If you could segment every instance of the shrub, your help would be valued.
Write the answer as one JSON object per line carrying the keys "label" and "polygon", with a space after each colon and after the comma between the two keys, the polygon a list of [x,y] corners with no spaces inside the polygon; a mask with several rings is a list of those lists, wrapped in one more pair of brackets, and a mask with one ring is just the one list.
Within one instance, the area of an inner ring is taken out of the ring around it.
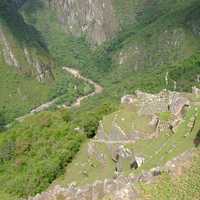
{"label": "shrub", "polygon": [[62,174],[65,167],[73,158],[78,151],[85,136],[75,132],[72,125],[71,126],[70,118],[67,112],[66,113],[54,112],[56,113],[49,112],[45,112],[29,118],[6,132],[3,132],[0,136],[0,178],[0,182],[5,183],[0,185],[0,191],[6,191],[20,197],[26,197],[40,192],[47,188],[52,181],[58,176]]}

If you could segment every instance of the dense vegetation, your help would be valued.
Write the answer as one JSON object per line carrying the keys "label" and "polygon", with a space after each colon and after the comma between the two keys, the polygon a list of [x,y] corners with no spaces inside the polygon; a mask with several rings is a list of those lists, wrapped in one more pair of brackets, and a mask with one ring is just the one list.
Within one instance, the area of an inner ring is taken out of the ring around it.
{"label": "dense vegetation", "polygon": [[4,114],[5,123],[11,122],[17,117],[21,116],[28,112],[32,109],[40,105],[57,97],[61,97],[57,103],[60,104],[64,103],[69,105],[79,96],[90,93],[93,89],[90,85],[80,80],[76,79],[70,75],[65,72],[59,71],[55,71],[55,81],[50,83],[40,83],[36,80],[30,77],[22,76],[17,73],[10,67],[1,62],[0,58],[0,86],[1,84],[0,93],[1,93],[0,98],[0,113]]}
{"label": "dense vegetation", "polygon": [[56,112],[45,112],[29,118],[21,123],[17,124],[9,130],[3,132],[0,136],[0,181],[3,183],[0,187],[0,200],[3,195],[5,195],[4,200],[9,199],[9,195],[14,198],[14,196],[19,197],[33,195],[46,189],[51,182],[57,177],[63,173],[64,168],[73,158],[79,150],[80,146],[87,136],[89,137],[93,137],[98,126],[99,121],[106,114],[113,111],[116,108],[108,103],[104,103],[104,104],[91,111],[88,111],[81,115],[75,115],[69,111],[65,110],[61,110]]}
{"label": "dense vegetation", "polygon": [[[27,119],[23,123],[14,125],[10,130],[3,131],[0,137],[0,190],[0,199],[7,200],[14,200],[22,196],[33,195],[47,188],[52,181],[63,173],[63,169],[72,160],[86,136],[90,138],[94,136],[100,121],[104,115],[112,112],[116,109],[120,97],[125,94],[132,93],[137,89],[150,92],[157,92],[165,88],[174,90],[174,81],[177,81],[177,91],[190,91],[193,85],[200,86],[197,80],[197,75],[200,74],[199,37],[198,29],[199,23],[199,2],[195,0],[185,1],[174,0],[160,1],[155,0],[148,4],[143,1],[135,1],[129,0],[125,2],[120,0],[113,0],[116,12],[121,24],[121,31],[110,41],[106,42],[96,49],[91,49],[89,43],[84,36],[77,38],[66,34],[65,29],[58,23],[57,18],[53,10],[45,8],[43,1],[35,0],[29,0],[20,11],[10,18],[5,8],[10,7],[10,1],[0,0],[0,16],[3,21],[3,27],[8,35],[13,34],[9,39],[13,45],[17,41],[17,47],[26,42],[30,48],[39,48],[39,55],[41,51],[45,59],[54,60],[53,74],[56,80],[41,84],[27,74],[25,69],[21,76],[13,68],[6,66],[0,54],[0,131],[6,123],[11,121],[18,116],[24,114],[39,105],[58,96],[62,96],[59,103],[71,104],[77,97],[91,92],[91,86],[63,73],[60,67],[65,66],[77,68],[86,75],[104,86],[104,92],[85,101],[79,109],[74,109],[71,114],[65,111],[45,112]],[[120,65],[119,60],[121,51],[129,58],[126,62]],[[137,58],[131,54],[136,46],[141,51]],[[182,36],[183,38],[177,48],[166,44],[173,44]],[[169,71],[169,85],[166,85],[165,76]],[[135,60],[139,62],[137,70]],[[80,133],[75,131],[78,126]],[[164,118],[169,117],[165,112]],[[162,34],[167,30],[166,36]],[[134,12],[137,16],[132,16]],[[174,32],[179,34],[174,36]],[[35,40],[39,42],[29,42]],[[43,52],[44,48],[48,52]]]}
{"label": "dense vegetation", "polygon": [[200,73],[200,55],[198,54],[195,55],[186,60],[182,63],[178,65],[173,66],[172,70],[170,70],[169,77],[171,80],[172,82],[173,80],[177,82],[177,90],[182,91],[191,91],[191,88],[194,86],[200,87],[200,81],[198,77],[199,77]]}
{"label": "dense vegetation", "polygon": [[[5,123],[9,123],[16,118],[29,112],[31,109],[36,107],[59,96],[63,96],[58,103],[63,103],[70,104],[79,96],[90,93],[93,89],[90,85],[76,79],[67,73],[64,72],[61,67],[65,64],[54,62],[48,51],[47,47],[43,38],[39,31],[36,30],[33,26],[26,23],[14,4],[10,1],[0,1],[0,29],[6,37],[7,42],[10,47],[12,47],[12,52],[17,60],[22,65],[18,68],[13,66],[9,66],[4,62],[3,52],[0,56],[0,97],[0,113],[4,114]],[[29,54],[38,60],[52,68],[53,73],[53,77],[49,80],[42,83],[36,80],[35,66],[29,66],[25,58],[23,47],[29,50]],[[62,57],[66,57],[63,54]]]}
{"label": "dense vegetation", "polygon": [[2,183],[0,191],[4,191],[10,194],[13,194],[17,196],[23,196],[32,195],[45,189],[57,176],[61,174],[63,169],[73,158],[76,153],[79,149],[80,145],[84,138],[83,134],[75,132],[74,130],[67,117],[66,118],[67,113],[54,113],[46,112],[28,119],[22,123],[17,125],[12,129],[0,135],[0,179]]}
{"label": "dense vegetation", "polygon": [[[155,92],[166,87],[164,80],[165,75],[169,68],[169,65],[176,63],[173,67],[170,76],[178,82],[177,90],[190,90],[191,85],[196,84],[196,75],[191,71],[190,77],[186,75],[182,80],[176,80],[179,76],[175,77],[182,64],[177,65],[177,63],[181,63],[191,55],[198,49],[198,34],[192,30],[191,25],[198,27],[198,14],[197,9],[199,5],[198,1],[193,0],[189,1],[175,1],[172,5],[172,0],[164,1],[153,1],[147,5],[142,1],[127,1],[123,4],[117,0],[114,1],[116,12],[121,24],[122,29],[113,40],[107,42],[95,50],[91,50],[89,45],[84,36],[77,38],[65,34],[65,29],[60,25],[54,12],[50,9],[46,9],[44,1],[35,1],[29,0],[24,6],[21,11],[30,30],[38,30],[37,32],[30,31],[25,35],[19,35],[23,33],[24,26],[16,27],[12,21],[13,32],[17,32],[20,39],[27,38],[34,34],[34,38],[39,39],[40,43],[47,48],[58,64],[55,70],[57,74],[58,86],[48,92],[50,88],[44,85],[39,86],[42,92],[41,98],[37,101],[31,97],[27,100],[27,108],[33,107],[50,98],[60,94],[63,89],[58,88],[65,84],[66,100],[72,101],[74,92],[72,84],[68,85],[60,76],[62,73],[59,68],[64,65],[75,67],[80,69],[87,76],[88,76],[104,85],[111,98],[117,98],[125,93],[133,93],[135,89],[147,90]],[[145,63],[140,64],[138,71],[134,69],[134,60],[130,60],[122,65],[118,65],[116,58],[121,50],[129,54],[129,47],[134,46],[136,41],[140,41],[142,45],[141,50],[141,54],[147,54],[144,58]],[[177,38],[173,38],[169,33],[176,29],[181,30],[178,37],[184,33],[186,35],[180,49],[175,49],[165,44],[166,41],[173,43]],[[28,110],[18,106],[16,108],[11,106],[12,102],[8,105],[7,113],[16,112],[20,115]],[[169,32],[166,37],[162,38],[162,34],[166,29],[168,26]],[[198,62],[193,67],[190,59],[191,66],[195,71],[198,67]],[[32,88],[36,88],[37,83],[31,83]],[[168,88],[173,89],[173,82]],[[26,95],[29,88],[23,92]],[[68,82],[74,82],[71,78]],[[12,83],[5,85],[14,85],[13,81]],[[23,80],[19,81],[25,85]],[[162,40],[157,40],[160,36]],[[18,99],[20,104],[21,98]],[[11,115],[10,119],[14,119]],[[151,60],[147,59],[149,56]]]}
{"label": "dense vegetation", "polygon": [[[164,79],[167,71],[172,67],[172,71],[186,59],[192,64],[192,59],[189,57],[198,52],[199,46],[199,39],[197,31],[199,23],[199,13],[198,15],[199,2],[195,0],[185,1],[170,1],[152,1],[148,3],[144,1],[136,1],[128,0],[125,3],[117,0],[113,1],[122,29],[112,40],[106,42],[98,48],[91,50],[90,46],[83,36],[79,38],[73,36],[65,33],[65,27],[58,23],[57,16],[53,9],[45,9],[47,6],[44,1],[36,1],[28,0],[21,10],[26,21],[35,27],[40,31],[48,47],[51,54],[60,65],[66,65],[78,68],[87,76],[101,83],[112,97],[126,93],[130,93],[137,89],[153,91],[158,91],[166,87]],[[190,78],[185,75],[187,81],[176,88],[179,90],[185,90],[186,86],[188,91],[190,86],[196,84],[196,75],[190,73]],[[131,58],[121,65],[119,63],[120,51]],[[140,53],[137,58],[132,54],[134,48],[138,48]],[[140,65],[135,69],[135,64]],[[169,89],[174,89],[171,84]],[[197,64],[193,68],[198,69]],[[173,72],[177,75],[177,70]]]}

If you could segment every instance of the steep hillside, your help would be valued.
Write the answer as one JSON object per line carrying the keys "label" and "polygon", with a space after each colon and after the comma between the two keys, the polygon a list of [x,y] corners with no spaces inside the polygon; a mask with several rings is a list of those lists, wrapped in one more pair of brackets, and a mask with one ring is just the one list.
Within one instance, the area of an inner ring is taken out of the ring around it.
{"label": "steep hillside", "polygon": [[[197,1],[183,2],[179,3],[179,1],[174,2],[173,5],[168,1],[160,1],[160,3],[156,3],[158,1],[151,1],[155,3],[151,3],[144,6],[143,10],[140,15],[138,14],[136,18],[138,21],[131,27],[133,28],[128,31],[132,30],[132,34],[121,43],[120,50],[117,49],[114,56],[114,60],[119,67],[120,68],[124,68],[124,66],[129,69],[136,70],[140,69],[144,67],[158,67],[162,65],[167,65],[175,63],[187,58],[199,49],[198,40],[199,42],[199,37],[196,30],[198,30],[199,24],[198,8],[199,4]],[[158,16],[154,16],[153,13],[157,13]]]}
{"label": "steep hillside", "polygon": [[4,123],[7,123],[24,114],[43,103],[62,95],[62,102],[69,104],[80,95],[89,93],[92,90],[90,86],[82,81],[73,79],[75,78],[67,73],[63,73],[62,68],[56,68],[57,63],[53,59],[49,52],[49,51],[41,34],[32,26],[26,23],[21,15],[18,11],[25,1],[1,1],[0,8],[0,73],[0,81],[1,85],[0,92],[1,93],[0,100],[0,112],[3,117],[4,115]]}
{"label": "steep hillside", "polygon": [[[200,107],[200,36],[200,0],[47,0],[2,0],[0,4],[0,149],[0,181],[5,184],[0,185],[0,200],[13,200],[21,197],[40,200],[62,200],[71,199],[75,200],[128,199],[146,198],[159,199],[158,193],[165,195],[163,189],[166,185],[162,183],[162,176],[167,183],[172,196],[177,197],[168,173],[179,171],[179,166],[192,159],[193,151],[199,153]],[[6,123],[21,115],[37,110],[40,104],[45,105],[51,104],[56,99],[56,104],[51,110],[38,114],[31,112],[31,117],[24,117],[21,123],[16,122],[7,130],[2,129]],[[161,188],[156,189],[145,184],[155,180],[161,174]],[[198,193],[187,186],[182,191],[190,192],[194,200]],[[199,179],[194,179],[196,186],[200,187],[197,183]],[[187,176],[181,182],[189,178]]]}
{"label": "steep hillside", "polygon": [[53,78],[51,66],[51,60],[47,50],[39,32],[36,31],[33,27],[26,24],[21,16],[18,12],[18,8],[21,4],[17,3],[18,7],[11,1],[7,1],[7,4],[1,3],[2,9],[0,13],[1,17],[0,30],[1,52],[3,56],[5,64],[15,67],[18,72],[37,78],[39,81],[43,81],[47,79]]}
{"label": "steep hillside", "polygon": [[112,4],[112,0],[102,0],[88,1],[90,0],[82,1],[80,0],[75,2],[67,0],[62,1],[62,0],[52,0],[48,2],[51,9],[56,9],[59,21],[64,27],[67,32],[73,34],[71,35],[77,36],[86,35],[86,37],[93,45],[97,44],[97,45],[101,44],[105,41],[112,38],[112,37],[117,30],[119,30],[118,21],[116,20],[115,11]]}
{"label": "steep hillside", "polygon": [[[145,1],[129,0],[123,3],[117,0],[107,1],[84,1],[84,3],[76,2],[76,4],[69,1],[49,1],[49,3],[42,0],[32,1],[34,0],[28,0],[21,10],[27,22],[37,28],[41,32],[52,55],[61,64],[67,64],[80,69],[88,76],[105,84],[107,88],[117,83],[117,87],[121,87],[122,81],[130,79],[130,83],[133,84],[131,79],[138,77],[137,72],[142,71],[144,75],[149,70],[153,72],[161,69],[166,72],[170,65],[175,65],[183,61],[199,51],[199,36],[198,31],[200,26],[198,9],[200,5],[197,0],[183,1],[173,1],[169,0],[165,1]],[[102,39],[100,35],[107,34],[113,36]],[[97,40],[102,42],[97,42],[98,46],[94,50],[93,43]],[[97,26],[98,22],[101,25]]]}
{"label": "steep hillside", "polygon": [[37,116],[32,117],[23,121],[23,123],[19,124],[5,133],[0,135],[0,178],[3,183],[0,187],[0,200],[6,200],[10,198],[13,200],[15,196],[19,198],[22,197],[28,197],[31,193],[33,196],[36,192],[40,192],[43,190],[58,176],[62,173],[63,169],[72,159],[79,149],[81,142],[85,139],[84,135],[80,135],[77,131],[74,131],[74,127],[71,123],[67,112],[63,111],[62,114],[59,112],[50,112],[42,113]]}
{"label": "steep hillside", "polygon": [[0,68],[1,86],[0,90],[1,94],[0,99],[0,112],[4,119],[5,124],[17,116],[21,115],[29,110],[35,104],[39,104],[47,99],[47,95],[48,87],[46,84],[40,84],[39,81],[45,82],[46,81],[50,81],[53,79],[52,68],[51,64],[52,62],[49,56],[48,52],[45,47],[41,40],[39,33],[32,27],[26,24],[22,18],[17,11],[17,7],[14,5],[12,1],[1,1],[0,8],[0,44],[1,48],[0,53]]}
{"label": "steep hillside", "polygon": [[[94,200],[138,200],[145,199],[149,193],[152,197],[150,199],[169,199],[174,196],[195,200],[199,193],[198,189],[199,173],[198,161],[194,166],[190,173],[196,174],[196,178],[183,178],[181,182],[172,182],[171,175],[174,179],[183,174],[188,170],[195,155],[197,160],[199,160],[199,134],[200,126],[199,122],[200,116],[200,95],[174,92],[164,90],[157,94],[150,94],[139,91],[134,95],[129,95],[122,97],[119,110],[105,117],[100,121],[98,131],[95,137],[83,144],[79,152],[71,163],[66,167],[64,175],[57,179],[47,190],[30,199],[33,200],[53,200],[68,199],[77,200],[81,199]],[[153,183],[159,178],[164,181],[158,187],[154,187]],[[180,188],[173,189],[173,184],[180,184]],[[161,198],[157,191],[163,196]],[[191,182],[193,186],[188,185]],[[189,196],[186,195],[188,190]],[[184,180],[187,180],[184,185]],[[143,196],[143,190],[145,195]]]}

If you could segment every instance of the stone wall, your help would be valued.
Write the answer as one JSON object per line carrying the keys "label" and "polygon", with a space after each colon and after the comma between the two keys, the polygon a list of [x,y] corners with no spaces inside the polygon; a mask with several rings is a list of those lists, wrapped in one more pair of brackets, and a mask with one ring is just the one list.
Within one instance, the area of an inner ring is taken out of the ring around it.
{"label": "stone wall", "polygon": [[146,115],[153,115],[159,113],[166,112],[170,112],[174,115],[178,117],[180,117],[180,115],[182,111],[185,106],[190,106],[190,101],[180,93],[176,92],[166,91],[168,90],[164,90],[158,94],[150,94],[139,91],[136,91],[136,95],[138,99],[140,106],[139,114]]}

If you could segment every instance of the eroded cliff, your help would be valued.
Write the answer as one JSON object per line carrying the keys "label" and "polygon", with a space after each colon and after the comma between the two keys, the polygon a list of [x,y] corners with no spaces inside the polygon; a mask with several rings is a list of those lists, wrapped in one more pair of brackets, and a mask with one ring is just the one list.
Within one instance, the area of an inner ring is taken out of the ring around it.
{"label": "eroded cliff", "polygon": [[119,27],[117,19],[115,15],[115,11],[111,0],[86,0],[84,1],[80,0],[76,1],[70,0],[50,0],[49,3],[50,7],[57,10],[58,18],[61,24],[65,26],[67,32],[71,33],[72,35],[77,36],[86,35],[87,39],[94,45],[98,45],[109,39],[111,39],[115,33],[119,30]]}
{"label": "eroded cliff", "polygon": [[47,49],[44,44],[40,35],[33,27],[25,23],[22,17],[18,12],[18,9],[22,6],[25,1],[23,0],[16,0],[12,1],[2,2],[1,6],[0,15],[0,44],[1,48],[0,51],[2,56],[1,57],[5,64],[15,67],[15,70],[19,73],[36,78],[40,81],[48,80],[53,78],[53,75],[51,69],[52,62]]}

